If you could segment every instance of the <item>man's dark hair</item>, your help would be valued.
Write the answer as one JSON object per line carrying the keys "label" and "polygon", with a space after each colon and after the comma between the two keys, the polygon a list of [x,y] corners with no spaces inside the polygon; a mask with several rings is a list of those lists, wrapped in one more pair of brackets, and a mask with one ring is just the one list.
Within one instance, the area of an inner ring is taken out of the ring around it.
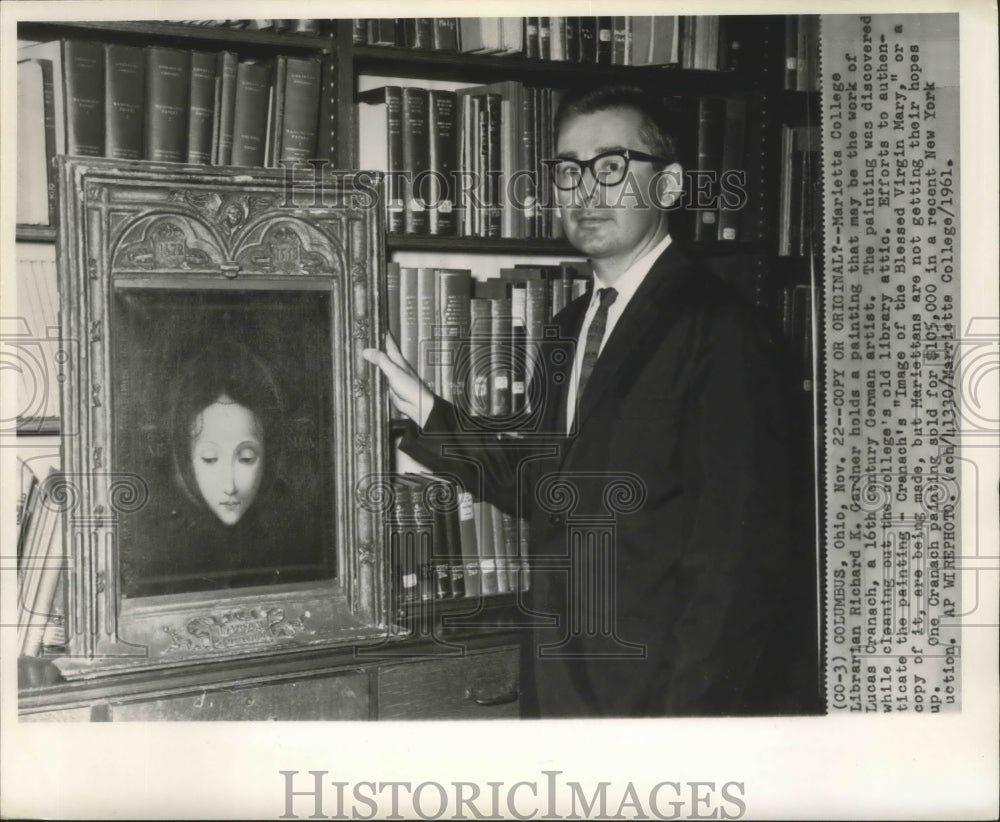
{"label": "man's dark hair", "polygon": [[640,87],[627,84],[605,84],[594,87],[581,87],[569,90],[563,97],[554,120],[554,133],[558,136],[565,122],[576,116],[620,108],[627,108],[636,111],[642,118],[639,136],[655,154],[666,158],[668,164],[675,162],[677,158],[676,140],[667,121],[668,113],[662,101]]}

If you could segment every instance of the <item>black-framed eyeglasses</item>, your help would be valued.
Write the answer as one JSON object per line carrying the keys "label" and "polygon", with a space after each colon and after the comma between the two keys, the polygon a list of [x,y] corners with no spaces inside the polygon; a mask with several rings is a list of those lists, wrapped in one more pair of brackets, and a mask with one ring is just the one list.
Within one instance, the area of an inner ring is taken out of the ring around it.
{"label": "black-framed eyeglasses", "polygon": [[589,169],[599,185],[606,186],[615,186],[625,179],[631,161],[643,161],[670,164],[671,160],[636,150],[625,149],[603,152],[587,160],[581,160],[558,157],[541,161],[550,169],[555,186],[562,190],[575,190],[580,184],[585,170]]}

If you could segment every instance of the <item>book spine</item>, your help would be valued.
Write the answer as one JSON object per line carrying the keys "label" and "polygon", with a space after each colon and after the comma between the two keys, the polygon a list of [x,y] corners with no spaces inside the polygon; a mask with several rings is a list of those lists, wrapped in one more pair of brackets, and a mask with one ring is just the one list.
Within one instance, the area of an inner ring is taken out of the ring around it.
{"label": "book spine", "polygon": [[511,284],[511,324],[509,332],[510,344],[511,392],[511,413],[518,414],[524,410],[526,403],[526,391],[527,369],[526,365],[527,345],[527,283],[523,281]]}
{"label": "book spine", "polygon": [[218,57],[219,93],[219,111],[218,118],[219,122],[215,148],[216,165],[228,165],[232,164],[233,134],[238,66],[236,55],[232,52],[224,51]]}
{"label": "book spine", "polygon": [[481,594],[479,553],[474,508],[473,494],[460,490],[458,512],[461,552],[464,569],[465,597],[470,598],[478,598]]}
{"label": "book spine", "polygon": [[551,59],[555,61],[566,61],[566,18],[559,16],[549,18],[550,24]]}
{"label": "book spine", "polygon": [[132,160],[144,158],[145,146],[144,136],[146,59],[142,48],[115,44],[105,44],[105,153],[108,158]]}
{"label": "book spine", "polygon": [[539,24],[539,17],[524,17],[524,56],[528,59],[538,59],[540,55]]}
{"label": "book spine", "polygon": [[435,382],[436,374],[435,357],[437,342],[435,338],[435,309],[436,273],[434,268],[420,266],[417,270],[417,322],[418,348],[416,369],[418,376],[434,391],[436,387]]}
{"label": "book spine", "polygon": [[579,19],[579,62],[589,64],[596,63],[598,58],[598,18],[590,16],[583,16]]}
{"label": "book spine", "polygon": [[232,158],[232,165],[260,166],[264,165],[271,84],[271,64],[241,60],[237,71],[233,133]]}
{"label": "book spine", "polygon": [[187,51],[158,47],[147,47],[146,88],[145,159],[172,162],[183,162],[187,156],[188,112],[191,70],[191,55]]}
{"label": "book spine", "polygon": [[439,552],[435,539],[435,526],[434,515],[425,502],[424,495],[424,486],[418,481],[410,478],[413,519],[416,527],[417,545],[417,582],[419,598],[423,601],[433,600],[439,592],[444,595],[442,587],[447,577],[446,567],[443,575],[439,575],[435,563],[436,556]]}
{"label": "book spine", "polygon": [[288,57],[281,55],[275,58],[269,93],[269,103],[268,118],[266,130],[264,166],[276,168],[281,149],[280,145],[283,126]]}
{"label": "book spine", "polygon": [[470,206],[471,212],[469,223],[473,236],[481,237],[485,236],[485,224],[488,199],[487,180],[488,121],[484,97],[480,96],[473,96],[471,102],[471,120],[474,130],[471,145],[472,167],[474,186],[472,190],[473,195]]}
{"label": "book spine", "polygon": [[100,43],[67,39],[63,45],[63,63],[65,96],[67,153],[73,155],[100,157],[105,155],[104,76],[104,50]]}
{"label": "book spine", "polygon": [[460,341],[468,337],[471,320],[471,271],[459,269],[437,269],[437,325],[435,336],[440,348],[438,359],[436,382],[439,388],[439,394],[446,400],[455,404],[460,408],[466,407],[467,402],[464,396],[463,381],[456,379],[455,364],[459,353]]}
{"label": "book spine", "polygon": [[491,317],[490,412],[491,416],[508,416],[511,412],[511,372],[509,358],[509,347],[511,318],[510,299],[491,299]]}
{"label": "book spine", "polygon": [[[448,543],[451,536],[448,512],[442,502],[446,502],[449,494],[447,484],[442,481],[422,476],[412,478],[420,485],[420,494],[421,502],[425,508],[427,521],[432,526],[430,564],[431,568],[430,581],[434,599],[448,599],[456,596],[452,585],[452,546]],[[464,594],[464,573],[462,584]]]}
{"label": "book spine", "polygon": [[628,18],[623,16],[613,16],[611,64],[616,65],[627,65],[626,56],[626,38],[627,32],[626,28]]}
{"label": "book spine", "polygon": [[457,95],[452,91],[432,90],[429,94],[430,140],[428,189],[429,193],[428,212],[428,229],[430,234],[436,236],[455,236],[458,226],[454,192],[455,184],[454,173],[458,155]]}
{"label": "book spine", "polygon": [[510,592],[508,571],[509,559],[507,543],[504,525],[504,513],[494,505],[489,505],[493,536],[493,544],[495,555],[495,571],[497,579],[497,593],[503,594]]}
{"label": "book spine", "polygon": [[444,549],[443,553],[446,565],[447,577],[444,587],[447,596],[454,598],[464,598],[466,594],[465,565],[463,555],[459,507],[460,501],[460,490],[456,485],[437,480],[442,489],[436,497],[437,506],[439,539],[438,544]]}
{"label": "book spine", "polygon": [[579,17],[571,16],[565,17],[565,41],[566,45],[565,52],[566,56],[565,59],[570,62],[580,62],[580,34]]}
{"label": "book spine", "polygon": [[512,515],[506,512],[500,512],[503,541],[503,563],[508,592],[514,592],[519,591],[520,563],[518,541],[518,528],[517,519]]}
{"label": "book spine", "polygon": [[416,18],[415,22],[414,39],[412,48],[424,50],[431,50],[434,46],[434,31],[435,29],[434,18]]}
{"label": "book spine", "polygon": [[[18,65],[18,145],[22,146],[17,169],[18,181],[16,218],[18,223],[57,225],[57,183],[51,161],[57,153],[56,101],[54,69],[51,59],[34,59]],[[41,85],[40,89],[36,85],[22,89],[23,72],[30,71]],[[22,90],[31,98],[23,99]]]}
{"label": "book spine", "polygon": [[321,63],[314,59],[303,59],[288,57],[287,61],[283,113],[280,146],[279,161],[290,161],[311,159],[317,156],[317,110],[320,104],[321,88],[320,82]]}
{"label": "book spine", "polygon": [[698,146],[698,169],[702,174],[703,183],[696,194],[696,204],[695,241],[702,241],[716,238],[718,217],[718,177],[721,165],[722,141],[725,129],[725,102],[723,98],[703,97],[699,99]]}
{"label": "book spine", "polygon": [[418,535],[414,519],[410,488],[404,483],[398,480],[394,485],[395,502],[393,512],[393,530],[390,536],[390,554],[399,602],[403,604],[415,603],[420,599],[418,581]]}
{"label": "book spine", "polygon": [[480,553],[480,587],[482,595],[487,596],[499,593],[492,510],[493,506],[485,502],[479,501],[474,503],[474,513]]}
{"label": "book spine", "polygon": [[538,17],[538,44],[539,58],[545,60],[552,60],[551,28],[549,17]]}
{"label": "book spine", "polygon": [[744,207],[747,194],[745,190],[746,172],[744,159],[744,145],[746,126],[746,100],[738,97],[730,97],[725,100],[725,126],[723,140],[719,197],[718,239],[724,241],[736,241],[740,239],[739,230],[741,219],[740,209]]}
{"label": "book spine", "polygon": [[441,51],[458,51],[457,23],[456,18],[439,17],[434,19],[433,40],[433,49]]}
{"label": "book spine", "polygon": [[386,297],[388,330],[398,346],[401,340],[400,317],[400,265],[395,262],[387,262],[386,267]]}
{"label": "book spine", "polygon": [[419,301],[418,294],[418,270],[413,267],[404,267],[399,268],[400,278],[400,336],[398,341],[401,353],[405,361],[416,371],[418,367],[419,351],[418,320]]}
{"label": "book spine", "polygon": [[53,159],[59,152],[57,146],[57,119],[55,83],[61,82],[61,78],[55,78],[52,60],[41,59],[37,61],[42,75],[42,99],[45,140],[45,184],[49,226],[56,226],[58,217],[58,184],[52,163]]}
{"label": "book spine", "polygon": [[188,163],[206,164],[211,163],[213,122],[215,114],[216,82],[218,58],[215,53],[194,51],[191,55],[190,87],[189,91],[190,109],[186,159]]}
{"label": "book spine", "polygon": [[530,280],[526,281],[526,303],[525,307],[526,317],[526,362],[527,372],[525,378],[526,384],[530,386],[533,373],[537,367],[538,359],[541,355],[545,325],[550,318],[549,293],[549,282],[545,279]]}
{"label": "book spine", "polygon": [[332,168],[338,167],[339,158],[337,152],[337,128],[338,76],[335,56],[330,53],[322,56],[320,79],[320,103],[317,124],[317,133],[316,158],[328,160]]}
{"label": "book spine", "polygon": [[517,590],[522,592],[526,592],[530,590],[530,565],[529,561],[531,540],[530,537],[530,524],[526,518],[519,518],[517,523],[519,556],[520,564],[520,571]]}
{"label": "book spine", "polygon": [[386,109],[387,151],[387,186],[386,190],[387,202],[387,219],[386,230],[391,233],[403,233],[405,226],[405,210],[403,197],[404,143],[403,118],[403,90],[397,86],[388,86],[384,88]]}
{"label": "book spine", "polygon": [[429,102],[426,88],[403,88],[403,176],[401,181],[403,204],[403,231],[407,234],[427,234],[429,227],[427,209],[421,196],[418,183],[425,178],[430,165],[430,135],[427,130],[430,117]]}
{"label": "book spine", "polygon": [[469,398],[469,416],[488,416],[490,412],[490,390],[492,347],[491,341],[492,325],[492,301],[487,298],[473,297],[470,301],[470,327],[468,378],[466,392]]}
{"label": "book spine", "polygon": [[518,148],[517,183],[513,190],[517,201],[513,205],[520,210],[522,215],[521,223],[522,229],[521,236],[525,238],[533,238],[536,214],[539,208],[536,146],[534,142],[535,114],[535,100],[533,89],[521,87],[520,99],[521,110],[519,123],[520,129]]}
{"label": "book spine", "polygon": [[485,236],[491,238],[501,237],[502,218],[501,191],[502,182],[501,177],[502,168],[501,161],[502,97],[498,94],[486,94],[485,99],[486,131],[485,164],[486,174],[486,192],[487,196],[486,209]]}
{"label": "book spine", "polygon": [[596,60],[597,64],[610,65],[612,61],[613,31],[613,17],[597,17]]}

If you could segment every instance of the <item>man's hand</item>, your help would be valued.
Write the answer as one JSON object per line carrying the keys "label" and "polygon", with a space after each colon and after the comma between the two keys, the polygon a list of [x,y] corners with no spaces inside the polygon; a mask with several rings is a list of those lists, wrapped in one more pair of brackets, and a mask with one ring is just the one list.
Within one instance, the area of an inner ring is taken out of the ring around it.
{"label": "man's hand", "polygon": [[378,366],[388,380],[390,397],[397,408],[422,428],[426,423],[436,397],[421,380],[402,356],[397,344],[391,335],[387,333],[385,339],[385,352],[373,348],[365,349],[362,354],[366,360]]}

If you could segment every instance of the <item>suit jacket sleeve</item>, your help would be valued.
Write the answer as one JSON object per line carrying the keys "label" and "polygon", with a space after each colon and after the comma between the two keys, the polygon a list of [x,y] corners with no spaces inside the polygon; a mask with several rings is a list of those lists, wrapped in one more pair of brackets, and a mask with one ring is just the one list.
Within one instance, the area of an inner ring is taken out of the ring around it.
{"label": "suit jacket sleeve", "polygon": [[435,472],[455,476],[466,490],[496,505],[507,513],[524,515],[523,503],[531,496],[521,489],[518,469],[525,452],[514,442],[502,438],[493,433],[476,431],[451,403],[436,396],[433,408],[423,429],[413,424],[409,425],[400,444],[401,450]]}

